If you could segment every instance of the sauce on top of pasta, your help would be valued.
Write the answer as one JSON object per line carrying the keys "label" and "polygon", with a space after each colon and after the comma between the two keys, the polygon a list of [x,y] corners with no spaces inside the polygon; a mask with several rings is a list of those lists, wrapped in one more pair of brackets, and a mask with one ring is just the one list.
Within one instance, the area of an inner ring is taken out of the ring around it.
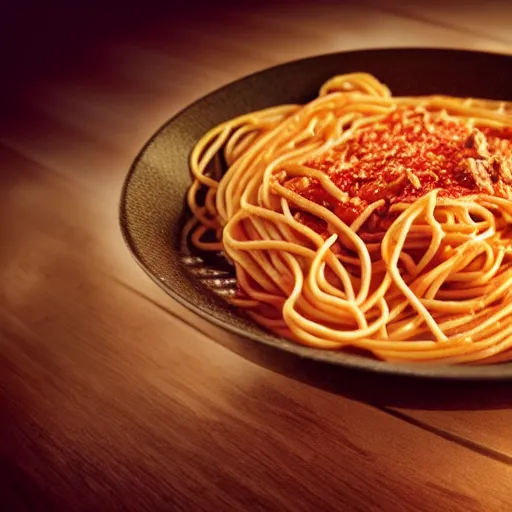
{"label": "sauce on top of pasta", "polygon": [[[382,199],[386,202],[369,220],[365,230],[371,231],[385,229],[397,214],[389,213],[389,205],[401,202],[410,203],[434,189],[440,189],[439,197],[455,198],[480,193],[492,195],[512,200],[512,127],[496,129],[484,127],[475,128],[439,112],[429,112],[419,108],[403,108],[399,107],[380,121],[359,130],[350,138],[326,152],[303,163],[307,167],[325,172],[339,189],[348,195],[348,201],[341,202],[332,197],[315,178],[306,176],[289,178],[283,185],[306,198],[331,210],[347,224],[351,223],[372,203]],[[297,219],[321,233],[325,228],[324,221],[299,213]]]}

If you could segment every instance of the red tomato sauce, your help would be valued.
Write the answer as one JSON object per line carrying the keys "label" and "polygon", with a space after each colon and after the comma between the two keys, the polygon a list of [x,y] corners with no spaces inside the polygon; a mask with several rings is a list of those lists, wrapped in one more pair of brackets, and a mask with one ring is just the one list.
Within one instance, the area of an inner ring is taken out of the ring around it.
{"label": "red tomato sauce", "polygon": [[[342,202],[335,200],[316,179],[307,176],[285,179],[284,186],[302,196],[333,211],[345,223],[350,224],[372,203],[384,198],[385,204],[365,223],[364,230],[371,232],[387,228],[394,216],[388,211],[390,205],[401,202],[411,203],[434,189],[440,189],[439,196],[454,198],[480,193],[494,195],[512,200],[512,127],[497,129],[486,128],[476,129],[437,112],[420,111],[410,108],[399,108],[378,123],[359,129],[349,140],[319,156],[304,162],[305,166],[325,172],[339,189],[348,194],[349,200]],[[320,233],[326,228],[325,223],[311,215],[299,212],[297,218]]]}

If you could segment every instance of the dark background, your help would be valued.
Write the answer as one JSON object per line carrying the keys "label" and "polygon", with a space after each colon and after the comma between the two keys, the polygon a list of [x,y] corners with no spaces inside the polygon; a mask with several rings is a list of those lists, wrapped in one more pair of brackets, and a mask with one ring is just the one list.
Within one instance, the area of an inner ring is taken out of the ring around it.
{"label": "dark background", "polygon": [[[95,47],[99,47],[106,38],[111,40],[143,32],[150,32],[156,20],[165,19],[170,27],[185,23],[198,23],[203,19],[217,22],[219,31],[223,29],[223,20],[232,6],[249,11],[271,5],[276,12],[284,10],[293,14],[294,9],[315,9],[315,2],[308,0],[212,0],[192,0],[174,1],[154,0],[132,3],[128,1],[108,0],[101,2],[97,0],[59,1],[13,0],[2,7],[0,13],[0,62],[1,66],[0,95],[0,108],[12,105],[32,81],[61,72],[69,72],[70,68],[79,68],[83,59],[89,57]],[[491,4],[480,1],[434,0],[431,4],[442,3],[457,7],[449,10],[451,16],[459,9],[482,10],[483,17],[491,10],[497,11],[507,1],[493,0]],[[371,4],[380,8],[397,9],[402,4],[395,2],[390,8],[377,0],[350,1],[340,0],[322,0],[322,5],[329,4],[343,8],[344,4]],[[458,20],[447,17],[445,25],[449,26]],[[407,7],[409,2],[404,1],[402,6]],[[416,4],[427,1],[421,0]]]}

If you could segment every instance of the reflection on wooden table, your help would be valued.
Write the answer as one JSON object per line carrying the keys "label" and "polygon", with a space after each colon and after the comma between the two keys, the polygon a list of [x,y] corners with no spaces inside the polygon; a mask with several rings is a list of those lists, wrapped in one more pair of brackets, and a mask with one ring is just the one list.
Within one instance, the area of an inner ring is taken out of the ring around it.
{"label": "reflection on wooden table", "polygon": [[9,7],[6,19],[12,21],[2,35],[2,57],[9,71],[2,83],[0,134],[1,291],[0,298],[0,352],[2,480],[4,510],[467,510],[498,511],[512,508],[512,390],[509,384],[440,383],[383,378],[320,366],[254,346],[205,323],[165,296],[137,267],[122,242],[117,219],[118,196],[125,173],[141,146],[162,123],[181,108],[216,87],[269,65],[318,53],[384,46],[442,46],[512,53],[511,8],[504,2],[468,5],[365,1],[365,3],[320,2],[219,3],[204,10],[192,1],[187,10],[151,3],[142,8],[88,5]]}

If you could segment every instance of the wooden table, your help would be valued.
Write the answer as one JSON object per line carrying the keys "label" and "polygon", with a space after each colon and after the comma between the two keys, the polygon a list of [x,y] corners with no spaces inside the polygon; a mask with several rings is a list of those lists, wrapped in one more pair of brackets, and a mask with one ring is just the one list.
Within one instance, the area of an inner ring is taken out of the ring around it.
{"label": "wooden table", "polygon": [[1,510],[107,511],[111,510],[412,511],[512,511],[512,388],[506,384],[441,383],[383,378],[315,365],[250,345],[207,324],[171,300],[142,273],[123,244],[118,226],[117,205],[123,178],[140,147],[163,122],[181,108],[212,89],[254,71],[287,60],[325,52],[387,46],[443,46],[512,53],[512,4],[489,2],[466,6],[390,1],[347,4],[323,1],[238,3],[222,1],[205,12],[192,0],[183,8],[146,3],[145,7],[81,4],[9,7],[2,31],[3,72],[0,129],[0,260]]}

